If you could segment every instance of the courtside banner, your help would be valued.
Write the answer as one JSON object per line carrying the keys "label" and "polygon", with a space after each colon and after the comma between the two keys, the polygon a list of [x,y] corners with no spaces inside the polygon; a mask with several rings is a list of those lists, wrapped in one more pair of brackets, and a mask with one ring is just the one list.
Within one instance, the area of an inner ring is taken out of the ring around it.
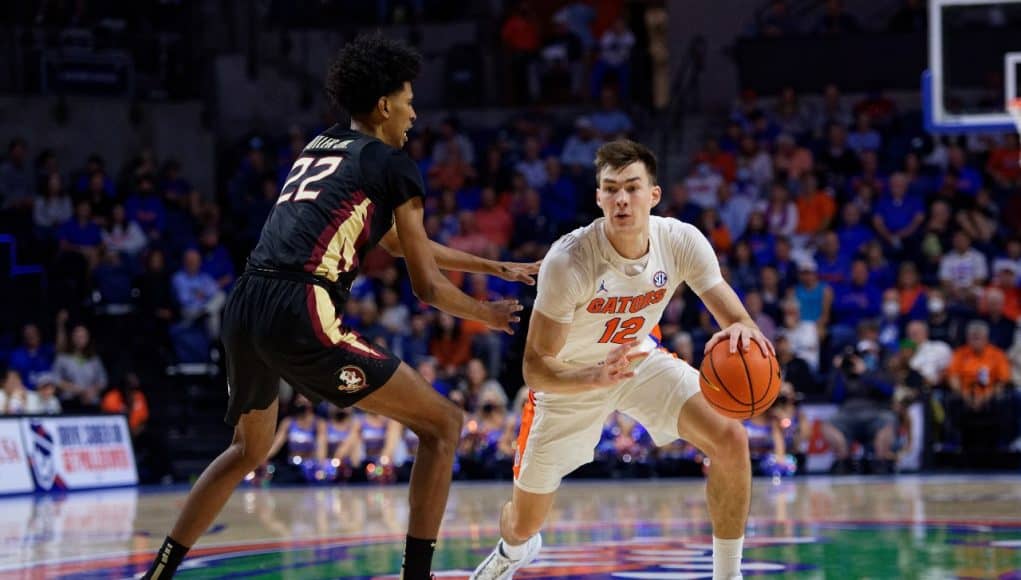
{"label": "courtside banner", "polygon": [[19,427],[20,419],[0,419],[0,495],[7,494],[31,492],[35,489],[29,467]]}
{"label": "courtside banner", "polygon": [[137,484],[137,474],[129,432],[125,418],[117,416],[73,417],[26,417],[21,419],[22,436],[38,490],[93,488]]}

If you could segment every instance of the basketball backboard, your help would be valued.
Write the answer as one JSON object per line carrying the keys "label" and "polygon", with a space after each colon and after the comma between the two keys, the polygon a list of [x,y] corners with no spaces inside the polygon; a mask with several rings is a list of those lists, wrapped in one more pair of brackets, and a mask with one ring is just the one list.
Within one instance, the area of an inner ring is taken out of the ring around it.
{"label": "basketball backboard", "polygon": [[923,74],[922,87],[926,126],[932,133],[947,134],[976,133],[1000,133],[1014,131],[1014,125],[1006,104],[1021,94],[1018,83],[1021,78],[1021,9],[1021,0],[929,0],[929,69]]}

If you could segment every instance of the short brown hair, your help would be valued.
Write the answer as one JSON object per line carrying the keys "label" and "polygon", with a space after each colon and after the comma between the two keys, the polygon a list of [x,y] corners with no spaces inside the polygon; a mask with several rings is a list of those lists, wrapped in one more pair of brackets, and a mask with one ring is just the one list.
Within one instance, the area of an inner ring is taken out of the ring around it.
{"label": "short brown hair", "polygon": [[657,160],[653,152],[645,146],[637,142],[626,139],[622,139],[609,142],[601,146],[598,150],[595,159],[597,182],[602,171],[607,168],[620,170],[636,162],[643,163],[647,171],[651,185],[656,185]]}

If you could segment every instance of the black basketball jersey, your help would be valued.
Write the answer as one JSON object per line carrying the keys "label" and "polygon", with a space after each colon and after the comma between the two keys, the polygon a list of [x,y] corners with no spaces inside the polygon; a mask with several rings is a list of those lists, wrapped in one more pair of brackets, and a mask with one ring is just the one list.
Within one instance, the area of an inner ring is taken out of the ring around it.
{"label": "black basketball jersey", "polygon": [[263,227],[259,241],[249,258],[249,267],[310,274],[346,289],[350,286],[364,257],[393,226],[393,210],[416,196],[424,196],[424,184],[416,164],[407,154],[365,134],[335,125],[311,141],[292,166],[277,202]]}

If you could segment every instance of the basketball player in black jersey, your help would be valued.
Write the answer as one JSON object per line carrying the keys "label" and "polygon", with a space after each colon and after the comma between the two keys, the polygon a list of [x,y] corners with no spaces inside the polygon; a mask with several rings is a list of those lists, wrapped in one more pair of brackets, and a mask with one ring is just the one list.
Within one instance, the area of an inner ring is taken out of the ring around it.
{"label": "basketball player in black jersey", "polygon": [[222,335],[226,353],[229,400],[226,422],[235,427],[233,442],[200,476],[145,578],[171,578],[185,553],[211,524],[242,478],[266,460],[277,422],[278,383],[281,377],[313,401],[325,400],[342,407],[353,405],[397,420],[415,431],[421,439],[409,487],[411,509],[402,575],[407,580],[429,579],[433,549],[446,503],[462,420],[461,411],[431,388],[430,384],[386,349],[371,343],[344,325],[341,317],[349,288],[366,253],[377,244],[406,259],[415,293],[420,299],[455,316],[485,322],[490,328],[510,333],[521,307],[516,301],[479,302],[464,294],[441,274],[440,268],[490,274],[531,284],[539,265],[493,262],[433,243],[427,238],[423,224],[423,181],[413,160],[400,150],[415,119],[411,84],[420,69],[420,55],[400,44],[375,35],[360,37],[344,47],[329,73],[326,87],[333,104],[352,115],[351,128],[334,126],[311,141],[294,164],[248,264],[225,305]]}

